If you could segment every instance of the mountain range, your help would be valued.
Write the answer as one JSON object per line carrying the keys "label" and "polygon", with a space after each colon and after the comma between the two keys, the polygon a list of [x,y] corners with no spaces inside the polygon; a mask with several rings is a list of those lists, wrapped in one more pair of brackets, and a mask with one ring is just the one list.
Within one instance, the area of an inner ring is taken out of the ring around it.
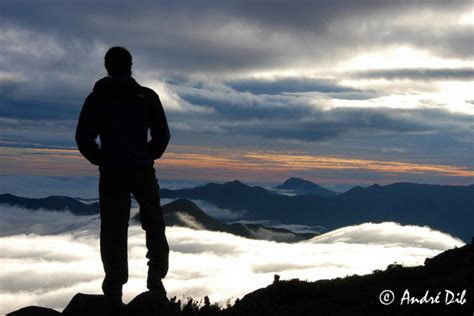
{"label": "mountain range", "polygon": [[[227,224],[207,214],[194,203],[186,199],[178,199],[162,206],[165,223],[168,226],[178,226],[204,230],[224,232],[247,238],[277,241],[284,242],[295,242],[311,238],[317,235],[317,233],[304,233],[294,232],[287,229],[265,226],[260,224],[246,223],[235,223]],[[67,210],[76,215],[91,215],[100,213],[100,207],[99,203],[86,204],[81,202],[74,198],[61,196],[52,196],[45,198],[26,198],[8,194],[2,194],[0,197],[0,204],[4,204],[21,207],[32,210],[39,210],[62,211]],[[131,219],[139,224],[140,221],[140,214],[138,213]]]}
{"label": "mountain range", "polygon": [[65,196],[51,196],[44,198],[31,198],[21,197],[7,193],[5,194],[0,194],[0,204],[4,204],[21,207],[26,209],[35,210],[41,210],[39,209],[54,211],[60,211],[67,210],[76,215],[89,215],[98,214],[100,211],[100,206],[98,202],[87,204],[80,201],[79,199]]}
{"label": "mountain range", "polygon": [[160,190],[162,198],[183,198],[203,200],[218,207],[238,211],[245,211],[253,220],[273,220],[288,224],[320,225],[330,230],[337,228],[369,222],[394,221],[405,225],[409,224],[429,227],[449,233],[466,241],[470,240],[474,232],[474,185],[464,186],[439,185],[408,183],[396,183],[382,186],[375,184],[366,188],[357,186],[346,192],[332,197],[326,197],[314,195],[302,195],[288,196],[271,192],[259,186],[249,186],[236,180],[222,184],[211,183],[194,188],[174,190],[164,189]]}
{"label": "mountain range", "polygon": [[[163,213],[165,222],[167,226],[176,226],[187,227],[195,229],[204,230],[226,232],[232,234],[248,238],[288,242],[293,242],[308,239],[318,235],[314,233],[296,233],[286,229],[270,227],[259,224],[237,223],[227,224],[207,214],[194,203],[186,199],[178,199],[163,206]],[[139,213],[132,218],[137,221],[140,221],[140,215]]]}
{"label": "mountain range", "polygon": [[[162,198],[201,200],[209,203],[217,207],[246,214],[246,221],[270,220],[285,224],[295,224],[311,226],[323,226],[329,230],[369,222],[394,221],[405,225],[409,224],[430,227],[450,234],[468,242],[474,234],[474,185],[464,186],[438,185],[407,183],[396,183],[382,186],[375,184],[366,188],[357,186],[344,193],[332,196],[322,196],[311,194],[302,194],[290,196],[270,191],[259,186],[250,186],[237,180],[221,184],[211,183],[193,188],[173,190],[162,188],[160,192]],[[0,203],[15,205],[31,209],[68,210],[77,215],[97,214],[99,210],[98,202],[86,204],[69,197],[49,197],[41,199],[20,198],[10,194],[1,194]],[[226,224],[222,222],[218,225],[202,214],[197,212],[193,205],[180,205],[180,211],[187,210],[187,214],[209,229],[225,224],[227,229],[238,235],[248,237],[247,229],[254,231],[251,235],[264,235],[262,227],[249,224]],[[185,224],[187,218],[177,211],[168,216],[168,222]],[[187,225],[197,223],[188,220]],[[273,229],[274,236],[278,232]],[[284,237],[285,231],[280,231]],[[300,235],[296,239],[305,237]]]}

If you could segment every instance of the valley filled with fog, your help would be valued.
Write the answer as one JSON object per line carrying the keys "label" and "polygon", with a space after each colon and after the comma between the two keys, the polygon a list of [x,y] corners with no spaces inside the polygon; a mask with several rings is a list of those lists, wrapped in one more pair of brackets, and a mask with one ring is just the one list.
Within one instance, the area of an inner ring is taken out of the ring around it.
{"label": "valley filled with fog", "polygon": [[[424,260],[450,248],[462,246],[463,241],[426,227],[404,226],[391,222],[376,224],[369,223],[341,228],[302,242],[288,243],[249,239],[225,233],[191,229],[182,227],[167,227],[167,235],[170,246],[170,270],[164,282],[169,297],[185,298],[191,296],[198,299],[208,294],[212,302],[218,301],[224,304],[272,282],[274,274],[279,274],[282,279],[298,278],[311,281],[357,274],[367,274],[376,269],[383,269],[395,262],[406,265],[422,265]],[[0,297],[2,314],[29,305],[46,306],[61,310],[77,292],[101,294],[100,288],[103,274],[99,250],[99,215],[77,216],[66,211],[54,212],[43,210],[34,211],[0,204]],[[129,230],[129,258],[130,278],[124,289],[124,301],[128,302],[139,293],[145,291],[146,269],[144,233],[138,223],[131,220]],[[216,207],[212,212],[219,212]]]}

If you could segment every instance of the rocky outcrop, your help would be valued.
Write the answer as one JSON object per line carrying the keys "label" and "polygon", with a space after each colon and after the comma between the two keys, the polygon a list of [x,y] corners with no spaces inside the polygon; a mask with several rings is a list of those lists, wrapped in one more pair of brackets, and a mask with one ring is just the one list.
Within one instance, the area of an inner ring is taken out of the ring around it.
{"label": "rocky outcrop", "polygon": [[107,303],[103,295],[92,295],[79,293],[74,296],[70,302],[61,313],[52,309],[33,306],[27,307],[11,313],[6,316],[52,316],[56,315],[73,316],[146,316],[165,315],[169,316],[180,315],[180,310],[177,304],[160,295],[155,295],[151,290],[140,294],[120,310],[111,311],[108,307]]}

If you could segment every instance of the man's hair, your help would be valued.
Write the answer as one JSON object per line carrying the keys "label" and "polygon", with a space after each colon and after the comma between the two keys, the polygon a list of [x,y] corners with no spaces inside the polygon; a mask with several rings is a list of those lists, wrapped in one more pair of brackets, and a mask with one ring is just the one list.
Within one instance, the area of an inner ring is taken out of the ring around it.
{"label": "man's hair", "polygon": [[104,59],[105,63],[105,67],[109,75],[110,76],[127,75],[131,75],[132,57],[130,53],[126,48],[122,47],[111,47],[107,52]]}

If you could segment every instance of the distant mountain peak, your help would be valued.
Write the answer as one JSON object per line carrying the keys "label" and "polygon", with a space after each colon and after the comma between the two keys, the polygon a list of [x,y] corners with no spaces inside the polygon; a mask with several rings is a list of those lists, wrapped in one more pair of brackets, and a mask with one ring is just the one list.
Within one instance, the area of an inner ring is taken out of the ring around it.
{"label": "distant mountain peak", "polygon": [[308,180],[296,177],[291,177],[287,179],[282,185],[300,185],[318,187],[322,187],[317,184]]}
{"label": "distant mountain peak", "polygon": [[237,179],[235,179],[235,180],[227,182],[228,183],[236,184],[245,185],[243,182]]}
{"label": "distant mountain peak", "polygon": [[239,180],[238,181],[237,179],[232,181],[226,182],[223,184],[227,186],[239,187],[243,187],[247,188],[250,186],[244,183]]}
{"label": "distant mountain peak", "polygon": [[195,203],[188,199],[184,198],[179,198],[167,204],[168,205],[170,205],[182,207],[198,208],[198,207]]}
{"label": "distant mountain peak", "polygon": [[305,194],[322,196],[329,197],[335,196],[337,193],[333,191],[327,189],[311,181],[300,178],[294,177],[290,177],[282,184],[275,187],[274,188],[279,190],[283,190],[292,191],[297,194]]}

